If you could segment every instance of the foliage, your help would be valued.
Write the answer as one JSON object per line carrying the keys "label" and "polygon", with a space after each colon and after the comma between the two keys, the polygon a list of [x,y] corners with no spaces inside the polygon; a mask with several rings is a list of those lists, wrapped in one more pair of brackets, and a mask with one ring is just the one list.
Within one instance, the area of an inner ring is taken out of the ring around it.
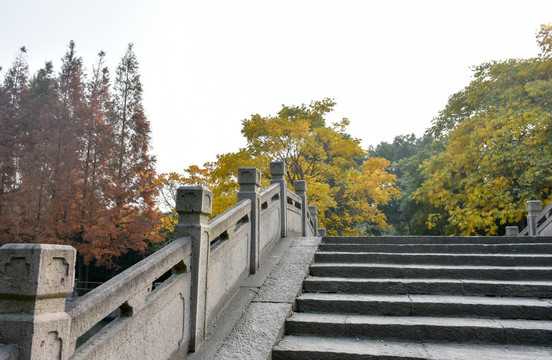
{"label": "foliage", "polygon": [[[423,182],[425,178],[419,168],[423,161],[430,158],[441,150],[439,142],[429,135],[425,135],[419,138],[413,134],[396,136],[392,143],[382,142],[375,147],[370,149],[371,155],[385,158],[391,162],[389,172],[397,176],[397,184],[401,191],[401,196],[392,200],[387,204],[381,206],[381,210],[386,216],[392,228],[385,233],[390,234],[413,235],[442,235],[446,233],[446,224],[443,210],[435,207],[429,203],[413,199],[412,194]],[[439,220],[433,215],[434,226],[428,229],[427,223],[429,214],[439,214]]]}
{"label": "foliage", "polygon": [[[204,164],[201,185],[208,185],[214,193],[213,216],[235,204],[239,188],[236,176],[239,167],[258,167],[262,173],[262,186],[268,185],[270,177],[269,162],[277,160],[285,161],[288,169],[287,175],[288,187],[292,189],[294,180],[307,180],[307,193],[309,204],[318,205],[320,224],[327,228],[329,234],[340,233],[350,235],[366,233],[369,224],[377,228],[387,227],[385,216],[377,207],[398,195],[398,190],[394,185],[395,177],[385,171],[390,162],[380,158],[368,158],[368,153],[360,147],[359,140],[351,138],[345,131],[350,122],[346,119],[327,127],[325,123],[325,115],[332,110],[335,103],[329,99],[313,102],[308,106],[284,106],[277,116],[264,117],[257,114],[243,121],[242,133],[247,141],[247,147],[234,153],[218,155],[216,162]],[[176,173],[173,178],[178,177],[178,184],[194,184],[189,167],[186,175],[180,176]],[[171,177],[166,174],[158,177],[160,187],[172,187]]]}
{"label": "foliage", "polygon": [[60,243],[75,246],[86,263],[94,260],[97,265],[114,266],[114,259],[129,250],[142,251],[147,248],[148,242],[162,240],[157,231],[160,215],[154,204],[155,192],[148,184],[153,180],[155,159],[149,155],[149,123],[144,115],[141,103],[141,85],[139,81],[138,64],[130,45],[117,70],[115,82],[111,83],[108,70],[104,65],[104,52],[100,54],[89,81],[85,76],[83,61],[77,54],[75,43],[71,41],[63,58],[60,72],[56,75],[50,61],[29,80],[26,58],[26,48],[22,48],[13,65],[7,72],[0,90],[0,120],[2,124],[2,145],[0,149],[0,243],[23,242]]}
{"label": "foliage", "polygon": [[[243,121],[242,133],[247,141],[247,147],[234,153],[218,155],[216,162],[205,164],[203,168],[193,166],[185,170],[185,174],[160,174],[156,181],[157,185],[168,208],[174,209],[174,195],[177,187],[183,185],[202,185],[210,187],[214,194],[212,217],[217,215],[236,203],[239,187],[236,176],[239,167],[255,167],[261,170],[263,187],[268,185],[270,177],[269,166],[271,161],[284,161],[288,169],[287,175],[288,187],[292,190],[294,180],[307,180],[307,193],[309,204],[318,205],[320,225],[326,227],[329,234],[353,235],[370,232],[374,228],[387,228],[386,217],[377,207],[398,196],[398,189],[394,186],[395,176],[386,172],[389,162],[381,158],[368,158],[368,153],[360,147],[359,140],[351,138],[345,131],[350,122],[346,119],[327,127],[324,116],[332,110],[335,103],[329,99],[313,102],[308,106],[284,106],[277,116],[264,117],[257,114]],[[174,226],[172,214],[166,221],[166,229],[170,230]]]}
{"label": "foliage", "polygon": [[[434,157],[425,160],[421,168],[426,179],[414,193],[415,200],[430,202],[434,207],[445,209],[448,218],[448,232],[459,234],[496,234],[505,224],[520,222],[527,200],[541,199],[547,202],[552,200],[551,186],[552,182],[552,102],[552,60],[550,53],[552,27],[542,25],[538,38],[542,53],[538,58],[497,61],[482,64],[474,69],[474,79],[466,88],[451,97],[447,106],[435,120],[431,132],[443,142],[445,148]],[[436,225],[431,216],[438,218],[439,214],[429,214],[428,226]]]}

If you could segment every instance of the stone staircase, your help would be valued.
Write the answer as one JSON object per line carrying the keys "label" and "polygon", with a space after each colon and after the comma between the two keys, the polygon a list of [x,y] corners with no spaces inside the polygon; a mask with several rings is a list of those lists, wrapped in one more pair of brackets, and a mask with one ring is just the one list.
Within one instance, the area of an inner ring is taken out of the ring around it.
{"label": "stone staircase", "polygon": [[296,311],[286,322],[284,339],[273,349],[272,359],[477,359],[552,359],[552,237],[371,237],[365,238],[325,237],[320,245],[309,275],[303,282],[304,292],[296,299]]}

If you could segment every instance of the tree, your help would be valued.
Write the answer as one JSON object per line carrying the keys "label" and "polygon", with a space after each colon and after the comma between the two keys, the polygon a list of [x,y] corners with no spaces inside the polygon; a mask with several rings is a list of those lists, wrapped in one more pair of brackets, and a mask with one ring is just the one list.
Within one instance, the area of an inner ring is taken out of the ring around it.
{"label": "tree", "polygon": [[[412,197],[413,192],[422,184],[425,178],[419,169],[424,160],[428,159],[442,149],[433,136],[427,134],[419,138],[413,134],[396,136],[392,143],[382,142],[375,147],[370,147],[370,152],[373,156],[385,158],[391,162],[389,172],[397,176],[397,184],[401,191],[401,196],[380,207],[382,211],[386,216],[392,229],[387,233],[391,234],[414,235],[444,235],[446,231],[446,224],[443,216],[443,210],[433,207],[430,203],[417,200]],[[427,223],[428,219],[428,214],[439,214],[440,218],[436,221],[436,215],[433,216],[435,225],[428,229]]]}
{"label": "tree", "polygon": [[80,213],[73,205],[80,202],[81,159],[83,150],[81,141],[83,137],[86,107],[85,94],[85,84],[82,58],[77,56],[75,43],[70,41],[67,52],[62,59],[61,71],[58,77],[56,87],[58,99],[57,105],[52,111],[54,116],[51,123],[45,125],[44,134],[51,134],[51,153],[47,154],[48,160],[48,166],[51,170],[51,177],[47,180],[46,195],[48,202],[44,212],[44,241],[52,242],[46,238],[50,238],[67,243],[73,243],[75,233],[79,228]]}
{"label": "tree", "polygon": [[86,264],[95,259],[96,265],[114,266],[117,257],[129,251],[144,251],[150,242],[163,240],[159,233],[160,215],[155,204],[156,189],[150,185],[155,177],[153,169],[155,160],[149,153],[149,123],[145,116],[141,102],[142,87],[139,79],[138,63],[130,45],[118,68],[113,93],[108,70],[104,65],[104,52],[100,53],[90,81],[86,81],[82,58],[77,56],[75,43],[71,41],[62,62],[61,70],[57,76],[50,61],[28,81],[24,47],[4,79],[0,95],[0,121],[2,125],[2,143],[0,147],[0,243],[19,242],[61,243],[75,246]]}
{"label": "tree", "polygon": [[57,121],[56,116],[60,107],[57,85],[52,63],[47,61],[44,68],[40,69],[30,82],[28,93],[21,105],[18,125],[19,129],[16,140],[20,148],[18,169],[20,180],[14,197],[18,203],[13,203],[10,210],[15,220],[8,229],[3,232],[5,241],[12,240],[23,242],[50,242],[55,241],[46,234],[51,233],[44,225],[46,213],[50,205],[51,178],[53,173],[52,156],[55,152],[55,144],[53,140],[56,139],[54,125]]}
{"label": "tree", "polygon": [[111,176],[112,171],[108,164],[112,154],[113,129],[108,123],[108,119],[113,113],[113,104],[110,93],[110,80],[108,68],[104,64],[105,54],[102,50],[98,55],[97,63],[93,68],[91,80],[86,85],[86,94],[87,112],[83,124],[84,129],[83,136],[83,153],[81,157],[82,165],[82,177],[80,193],[82,199],[80,203],[81,215],[81,233],[84,234],[85,230],[97,226],[101,226],[104,211],[109,207],[109,203],[103,194],[108,192],[112,183]]}
{"label": "tree", "polygon": [[[129,45],[117,68],[113,88],[113,103],[106,104],[107,107],[91,112],[107,121],[107,129],[102,150],[109,153],[107,160],[109,165],[103,175],[102,190],[103,213],[94,220],[82,235],[82,247],[86,262],[96,257],[97,263],[110,265],[113,258],[130,250],[145,252],[149,243],[163,240],[159,232],[161,214],[157,209],[155,204],[156,190],[151,186],[155,177],[154,167],[155,158],[149,154],[150,132],[149,122],[144,113],[142,102],[142,85],[140,80],[139,65],[133,50],[133,44]],[[108,80],[104,71],[97,70],[97,96],[107,96],[105,86]]]}
{"label": "tree", "polygon": [[313,102],[308,106],[283,106],[276,116],[253,115],[250,119],[242,120],[242,133],[247,141],[247,147],[236,152],[218,156],[209,173],[215,199],[220,198],[219,203],[214,205],[217,211],[223,210],[235,201],[238,187],[235,175],[239,167],[252,166],[259,168],[267,182],[270,177],[268,168],[271,161],[280,160],[286,162],[288,170],[287,177],[290,188],[295,180],[306,180],[308,184],[307,193],[309,203],[318,206],[321,226],[326,227],[329,234],[337,234],[350,235],[370,232],[370,226],[383,229],[387,226],[385,217],[377,207],[398,196],[398,190],[394,185],[395,177],[384,170],[390,164],[382,158],[368,158],[368,153],[360,147],[360,141],[351,137],[346,131],[349,121],[345,119],[328,127],[325,122],[325,115],[332,110],[335,104],[331,98]]}
{"label": "tree", "polygon": [[[367,152],[360,147],[360,141],[345,133],[350,121],[346,119],[326,127],[325,115],[332,110],[335,103],[329,99],[313,102],[308,106],[283,106],[276,116],[253,115],[250,119],[242,120],[242,133],[247,141],[247,147],[236,152],[218,155],[215,162],[205,164],[203,168],[192,166],[186,170],[187,175],[172,174],[162,174],[158,178],[158,186],[165,189],[162,193],[173,194],[177,185],[198,184],[209,186],[214,193],[213,217],[235,204],[239,187],[236,176],[239,167],[256,167],[262,171],[262,186],[268,186],[270,177],[269,166],[271,161],[279,160],[286,162],[288,186],[292,190],[294,180],[304,180],[308,182],[307,193],[309,204],[318,206],[320,224],[327,228],[329,234],[338,234],[351,235],[373,233],[375,229],[387,228],[385,215],[377,208],[398,195],[399,191],[394,185],[395,176],[385,171],[389,164],[386,159],[369,157]],[[169,204],[172,209],[173,204],[172,195],[163,197],[170,199]]]}
{"label": "tree", "polygon": [[16,59],[4,78],[4,82],[0,86],[0,127],[2,130],[0,133],[0,229],[10,228],[14,220],[10,211],[5,211],[10,207],[5,203],[11,200],[18,186],[18,180],[20,152],[20,145],[18,141],[20,129],[18,125],[21,107],[28,91],[28,85],[29,71],[27,61],[26,47],[21,47]]}
{"label": "tree", "polygon": [[429,202],[436,207],[442,207],[448,214],[449,232],[459,234],[495,234],[507,224],[521,222],[526,200],[539,199],[548,202],[552,200],[551,186],[552,182],[552,141],[552,59],[550,55],[551,27],[542,25],[538,38],[542,53],[538,58],[488,62],[475,68],[473,81],[460,92],[452,96],[447,106],[435,120],[431,132],[443,142],[445,148],[439,154],[423,163],[422,170],[427,178],[414,194],[416,199]]}

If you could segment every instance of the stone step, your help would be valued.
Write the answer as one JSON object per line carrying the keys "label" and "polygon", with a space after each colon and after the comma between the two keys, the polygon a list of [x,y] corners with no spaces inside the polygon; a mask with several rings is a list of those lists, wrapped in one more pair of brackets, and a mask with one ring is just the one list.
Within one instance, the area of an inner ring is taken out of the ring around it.
{"label": "stone step", "polygon": [[419,244],[320,244],[319,248],[319,252],[368,252],[417,253],[447,253],[451,254],[456,253],[497,254],[510,253],[521,254],[552,254],[552,244],[548,243],[527,243],[505,244],[461,244],[457,243],[443,244],[433,244],[421,243]]}
{"label": "stone step", "polygon": [[512,237],[500,236],[478,237],[454,236],[456,237],[446,236],[394,236],[374,237],[323,237],[321,244],[500,244],[523,243],[545,243],[552,244],[552,236],[534,236]]}
{"label": "stone step", "polygon": [[286,322],[286,334],[299,335],[309,335],[331,337],[338,334],[353,338],[378,339],[388,339],[400,341],[428,342],[462,342],[525,345],[552,345],[552,321],[487,319],[402,316],[381,316],[322,313],[294,313]]}
{"label": "stone step", "polygon": [[547,347],[482,344],[436,343],[428,342],[414,343],[334,337],[294,336],[286,336],[272,351],[272,360],[333,360],[337,359],[350,360],[371,360],[375,359],[386,360],[420,360],[424,359],[459,360],[548,360],[552,359],[552,348]]}
{"label": "stone step", "polygon": [[319,264],[315,263],[310,266],[310,275],[322,277],[378,278],[428,278],[451,279],[479,279],[483,280],[487,279],[500,280],[543,280],[552,279],[552,267],[524,267],[502,266],[481,266],[469,265],[458,266],[436,265],[418,265],[376,264],[359,263],[355,264],[349,263],[327,263]]}
{"label": "stone step", "polygon": [[484,296],[529,297],[552,298],[552,281],[514,281],[480,280],[440,279],[436,278],[424,279],[364,278],[360,279],[327,277],[317,277],[309,276],[303,281],[304,292],[341,293],[400,294],[418,294]]}
{"label": "stone step", "polygon": [[436,295],[391,295],[307,293],[303,293],[297,299],[296,303],[298,312],[314,312],[345,313],[371,315],[404,316],[425,316],[456,317],[465,316],[489,318],[546,320],[552,320],[552,300],[543,300],[535,298],[489,297]]}
{"label": "stone step", "polygon": [[552,266],[552,255],[548,254],[480,254],[476,253],[466,254],[428,253],[399,253],[377,252],[333,252],[327,251],[315,253],[315,262],[320,263],[343,263],[347,262],[352,263],[384,263],[407,264],[432,264],[455,265],[485,265],[508,266]]}

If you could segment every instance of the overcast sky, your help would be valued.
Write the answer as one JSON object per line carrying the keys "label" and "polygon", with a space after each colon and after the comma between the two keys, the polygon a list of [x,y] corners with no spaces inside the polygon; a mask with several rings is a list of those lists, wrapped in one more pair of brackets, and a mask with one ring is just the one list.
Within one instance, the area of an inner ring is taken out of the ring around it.
{"label": "overcast sky", "polygon": [[448,97],[468,84],[471,77],[471,66],[492,60],[534,57],[539,52],[534,38],[540,24],[552,22],[552,0],[492,1],[391,1],[303,0],[285,1],[230,1],[48,0],[0,0],[0,67],[10,68],[20,46],[27,46],[30,66],[33,74],[47,61],[52,60],[57,71],[70,40],[75,40],[77,53],[83,57],[89,74],[100,50],[106,51],[112,75],[129,42],[133,42],[139,62],[144,88],[144,106],[152,127],[152,144],[159,172],[181,171],[188,166],[215,160],[217,154],[235,151],[246,144],[241,135],[241,121],[254,114],[275,115],[282,105],[298,105],[327,97],[333,98],[338,103],[328,120],[332,122],[347,116],[351,122],[349,132],[353,137],[360,138],[364,147],[393,139],[396,135],[412,133],[420,135],[431,125],[431,121],[446,104]]}

